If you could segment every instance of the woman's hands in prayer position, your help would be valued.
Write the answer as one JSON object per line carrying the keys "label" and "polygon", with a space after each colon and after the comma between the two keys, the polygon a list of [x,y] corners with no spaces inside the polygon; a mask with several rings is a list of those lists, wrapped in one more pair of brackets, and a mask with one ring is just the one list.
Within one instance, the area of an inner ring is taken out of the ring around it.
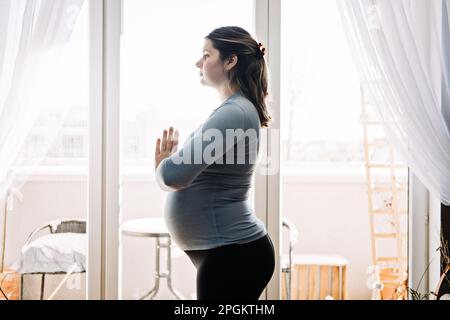
{"label": "woman's hands in prayer position", "polygon": [[155,171],[162,160],[170,156],[177,151],[178,145],[178,130],[176,130],[171,126],[168,131],[164,128],[162,139],[158,138],[156,142],[155,159]]}

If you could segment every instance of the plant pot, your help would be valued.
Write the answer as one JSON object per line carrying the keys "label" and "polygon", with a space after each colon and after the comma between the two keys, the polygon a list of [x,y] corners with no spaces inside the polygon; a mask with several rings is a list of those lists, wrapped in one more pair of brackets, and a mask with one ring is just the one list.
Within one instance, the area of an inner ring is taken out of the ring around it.
{"label": "plant pot", "polygon": [[5,268],[4,272],[0,274],[0,287],[4,293],[0,292],[0,300],[19,300],[20,294],[20,284],[21,279],[20,274],[11,269]]}

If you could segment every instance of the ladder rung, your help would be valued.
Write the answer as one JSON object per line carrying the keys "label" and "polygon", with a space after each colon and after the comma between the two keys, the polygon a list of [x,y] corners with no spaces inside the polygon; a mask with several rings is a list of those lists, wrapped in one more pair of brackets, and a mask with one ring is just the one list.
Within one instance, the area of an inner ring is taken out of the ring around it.
{"label": "ladder rung", "polygon": [[388,142],[384,140],[380,141],[375,141],[368,143],[367,144],[368,147],[380,147],[378,148],[386,147],[386,148],[390,146]]}
{"label": "ladder rung", "polygon": [[387,208],[384,208],[380,209],[376,209],[371,212],[373,214],[406,214],[408,213],[406,209],[404,209],[398,210],[396,213],[393,209]]}
{"label": "ladder rung", "polygon": [[160,278],[166,278],[170,276],[170,273],[168,272],[160,272],[159,275]]}
{"label": "ladder rung", "polygon": [[381,257],[376,259],[377,262],[394,262],[398,261],[407,260],[407,257]]}
{"label": "ladder rung", "polygon": [[[371,124],[382,124],[382,123],[377,115],[372,113],[372,114],[366,112],[362,112],[359,117],[360,121],[364,123],[364,122],[370,125]],[[370,105],[370,103],[366,102],[363,103],[366,105]]]}
{"label": "ladder rung", "polygon": [[[393,191],[393,190],[392,186],[376,186],[372,187],[372,190],[376,192],[386,192]],[[398,186],[396,187],[397,191],[404,190],[407,188],[404,186]]]}
{"label": "ladder rung", "polygon": [[393,168],[391,167],[398,169],[406,169],[407,167],[406,165],[398,164],[390,165],[392,164],[375,163],[374,163],[366,165],[370,168]]}
{"label": "ladder rung", "polygon": [[399,235],[402,237],[407,237],[407,233],[399,233],[401,234],[393,233],[376,233],[375,232],[374,237],[379,238],[398,238],[398,234]]}

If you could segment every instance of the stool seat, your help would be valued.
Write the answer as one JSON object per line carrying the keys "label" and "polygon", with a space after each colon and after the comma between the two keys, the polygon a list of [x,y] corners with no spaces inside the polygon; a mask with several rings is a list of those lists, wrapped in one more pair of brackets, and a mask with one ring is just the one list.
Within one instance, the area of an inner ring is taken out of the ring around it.
{"label": "stool seat", "polygon": [[332,266],[345,266],[349,263],[347,259],[339,255],[333,254],[294,254],[292,257],[293,264],[309,265]]}
{"label": "stool seat", "polygon": [[[284,281],[282,283],[282,299],[290,298],[294,300],[307,300],[326,299],[330,298],[335,299],[347,299],[347,268],[349,264],[348,260],[344,257],[336,254],[292,254],[292,270],[289,266],[288,256],[283,256],[282,263],[284,273],[282,275]],[[285,285],[287,276],[291,277],[292,283],[289,287]],[[286,294],[289,289],[289,295]]]}

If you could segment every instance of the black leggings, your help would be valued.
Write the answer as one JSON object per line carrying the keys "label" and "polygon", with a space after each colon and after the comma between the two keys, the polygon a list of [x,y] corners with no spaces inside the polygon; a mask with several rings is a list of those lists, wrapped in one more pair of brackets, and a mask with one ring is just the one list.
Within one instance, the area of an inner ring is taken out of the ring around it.
{"label": "black leggings", "polygon": [[248,243],[226,245],[216,248],[205,250],[189,250],[185,251],[197,269],[197,300],[203,300],[232,299],[249,300],[257,300],[272,277],[275,265],[275,256],[273,244],[268,234],[266,236]]}

